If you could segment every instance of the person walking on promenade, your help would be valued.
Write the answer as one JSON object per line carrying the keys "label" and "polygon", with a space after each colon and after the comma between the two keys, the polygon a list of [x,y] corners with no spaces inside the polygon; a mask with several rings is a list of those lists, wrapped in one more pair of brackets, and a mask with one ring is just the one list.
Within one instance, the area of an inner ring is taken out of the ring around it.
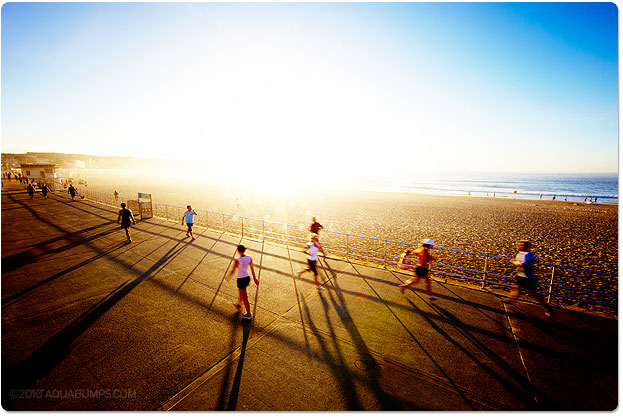
{"label": "person walking on promenade", "polygon": [[194,215],[198,215],[197,214],[194,209],[192,209],[191,205],[187,205],[187,211],[185,211],[182,217],[181,224],[183,225],[185,220],[187,227],[186,237],[191,236],[191,240],[194,240],[195,238],[193,234],[192,229],[194,221]]}
{"label": "person walking on promenade", "polygon": [[320,284],[318,278],[317,264],[318,256],[318,252],[322,252],[323,256],[327,256],[320,244],[318,238],[318,234],[312,234],[310,238],[310,242],[307,243],[303,252],[307,255],[307,259],[308,267],[298,273],[299,278],[303,273],[310,271],[314,274],[314,281],[319,291],[325,290]]}
{"label": "person walking on promenade", "polygon": [[75,199],[76,193],[77,192],[73,185],[71,183],[68,189],[68,190],[73,201]]}
{"label": "person walking on promenade", "polygon": [[11,172],[7,173],[8,180],[10,183],[11,179],[11,173],[9,173]]}
{"label": "person walking on promenade", "polygon": [[516,282],[511,286],[510,299],[501,300],[504,303],[509,303],[518,299],[520,287],[522,288],[538,300],[540,304],[544,306],[548,317],[552,316],[552,310],[541,293],[538,292],[538,280],[534,272],[534,263],[538,262],[538,258],[531,250],[531,242],[528,240],[521,240],[517,242],[518,255],[510,261],[517,267],[516,278]]}
{"label": "person walking on promenade", "polygon": [[318,235],[320,230],[324,228],[320,223],[318,223],[315,217],[312,217],[312,224],[310,225],[310,229],[309,229],[312,234]]}
{"label": "person walking on promenade", "polygon": [[115,189],[114,193],[114,197],[116,202],[118,199],[118,193]]}
{"label": "person walking on promenade", "polygon": [[136,222],[131,210],[126,208],[126,204],[121,202],[121,209],[118,214],[117,224],[121,223],[121,227],[125,229],[126,235],[128,240],[128,244],[132,242],[130,233],[130,229],[131,221],[135,226]]}
{"label": "person walking on promenade", "polygon": [[418,283],[420,279],[424,279],[426,292],[430,300],[433,301],[437,299],[436,297],[432,295],[430,277],[429,278],[430,270],[430,263],[436,258],[430,254],[431,248],[435,245],[434,241],[430,239],[424,239],[415,251],[417,259],[415,273],[413,279],[407,281],[401,285],[401,292],[404,293],[405,289],[413,284]]}
{"label": "person walking on promenade", "polygon": [[29,195],[31,200],[35,199],[34,198],[34,194],[35,190],[32,184],[28,184],[27,189],[27,191]]}
{"label": "person walking on promenade", "polygon": [[245,255],[246,247],[243,245],[237,245],[237,252],[240,257],[235,258],[233,267],[227,277],[228,281],[234,274],[237,270],[237,286],[239,295],[238,300],[235,305],[239,310],[241,307],[241,302],[244,306],[247,312],[241,316],[245,319],[253,319],[250,310],[250,305],[246,289],[250,283],[250,278],[248,270],[250,269],[255,284],[259,286],[259,281],[256,277],[252,260],[250,256]]}
{"label": "person walking on promenade", "polygon": [[49,189],[47,185],[48,184],[43,184],[41,188],[41,192],[45,199],[48,199],[47,194],[48,196]]}

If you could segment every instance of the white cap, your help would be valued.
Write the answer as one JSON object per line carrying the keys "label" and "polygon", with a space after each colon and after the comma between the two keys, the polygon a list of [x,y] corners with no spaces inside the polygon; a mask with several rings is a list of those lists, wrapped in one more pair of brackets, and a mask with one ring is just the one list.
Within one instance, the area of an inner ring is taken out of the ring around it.
{"label": "white cap", "polygon": [[424,239],[422,242],[422,244],[425,244],[433,246],[436,245],[434,241],[431,239]]}

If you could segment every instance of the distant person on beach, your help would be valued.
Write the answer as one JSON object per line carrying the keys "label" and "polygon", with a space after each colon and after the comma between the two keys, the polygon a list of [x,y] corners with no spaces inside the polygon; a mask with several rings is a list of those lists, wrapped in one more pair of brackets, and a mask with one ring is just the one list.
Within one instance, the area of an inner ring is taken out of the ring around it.
{"label": "distant person on beach", "polygon": [[76,190],[72,184],[71,183],[68,190],[73,201],[75,198],[76,194]]}
{"label": "distant person on beach", "polygon": [[118,200],[118,196],[119,196],[117,191],[115,189],[114,194],[115,201],[116,200]]}
{"label": "distant person on beach", "polygon": [[256,285],[259,285],[259,281],[256,277],[251,257],[244,254],[246,250],[245,245],[238,245],[237,250],[239,257],[235,258],[234,264],[227,278],[229,280],[237,270],[237,284],[239,296],[238,301],[234,304],[239,310],[241,307],[241,302],[244,306],[247,312],[241,316],[245,319],[253,319],[250,310],[250,304],[248,300],[247,290],[246,289],[250,283],[250,277],[248,271],[250,269],[254,281]]}
{"label": "distant person on beach", "polygon": [[311,233],[314,234],[318,235],[320,230],[324,228],[320,223],[319,224],[314,216],[312,219],[312,223],[309,230],[310,230]]}
{"label": "distant person on beach", "polygon": [[322,252],[323,256],[326,254],[320,244],[318,238],[318,234],[312,234],[310,238],[310,242],[305,245],[303,252],[307,255],[307,259],[308,267],[298,273],[299,278],[303,273],[311,271],[314,276],[314,281],[319,291],[325,290],[320,284],[318,278],[317,263],[318,257],[318,253]]}
{"label": "distant person on beach", "polygon": [[517,267],[516,278],[516,282],[511,286],[510,299],[503,300],[504,303],[509,303],[518,299],[520,287],[522,288],[534,297],[545,307],[547,316],[551,316],[552,310],[543,297],[538,291],[538,280],[534,272],[534,263],[538,262],[538,258],[531,250],[531,244],[529,240],[521,240],[517,242],[518,255],[510,261]]}
{"label": "distant person on beach", "polygon": [[194,221],[194,215],[198,215],[197,214],[194,209],[192,209],[191,205],[187,205],[187,211],[185,211],[182,217],[181,223],[184,224],[184,220],[186,222],[187,228],[186,237],[190,236],[193,241],[195,238],[193,234],[192,229]]}
{"label": "distant person on beach", "polygon": [[399,260],[398,267],[402,269],[409,269],[412,265],[413,267],[413,260],[411,260],[411,250],[407,249],[401,255]]}
{"label": "distant person on beach", "polygon": [[31,200],[34,199],[34,194],[35,190],[32,184],[28,184],[27,189],[27,191],[29,195]]}
{"label": "distant person on beach", "polygon": [[117,224],[121,223],[121,227],[125,230],[128,241],[128,243],[132,243],[130,232],[130,227],[131,223],[136,224],[136,222],[131,210],[126,208],[126,204],[121,202],[121,209],[118,214]]}
{"label": "distant person on beach", "polygon": [[434,241],[430,239],[424,239],[415,251],[417,258],[417,260],[414,278],[401,285],[401,292],[404,293],[405,289],[413,284],[418,283],[420,279],[424,279],[426,292],[430,300],[433,301],[438,299],[432,295],[430,279],[429,275],[430,271],[430,264],[435,258],[430,253],[431,248],[435,245]]}
{"label": "distant person on beach", "polygon": [[41,192],[45,199],[49,198],[47,197],[49,190],[48,186],[45,184],[43,184],[41,188]]}

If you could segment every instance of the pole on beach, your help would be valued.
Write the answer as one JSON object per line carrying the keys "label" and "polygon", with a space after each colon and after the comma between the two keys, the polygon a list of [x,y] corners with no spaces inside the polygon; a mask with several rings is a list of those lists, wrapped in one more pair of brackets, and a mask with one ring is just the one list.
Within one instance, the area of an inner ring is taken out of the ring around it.
{"label": "pole on beach", "polygon": [[552,293],[552,289],[555,273],[555,266],[552,266],[552,272],[549,285],[549,289],[548,293],[547,302],[549,305],[551,297]]}
{"label": "pole on beach", "polygon": [[485,288],[487,280],[487,274],[488,258],[488,254],[486,254],[485,257],[485,261],[483,275],[483,279],[481,287],[483,289]]}

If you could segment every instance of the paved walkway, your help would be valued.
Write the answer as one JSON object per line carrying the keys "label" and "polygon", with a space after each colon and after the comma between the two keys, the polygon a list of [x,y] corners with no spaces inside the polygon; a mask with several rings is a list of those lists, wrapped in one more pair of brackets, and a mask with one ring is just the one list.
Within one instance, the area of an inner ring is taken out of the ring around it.
{"label": "paved walkway", "polygon": [[430,302],[419,285],[402,295],[396,286],[408,278],[404,274],[328,258],[321,263],[325,291],[317,292],[311,274],[296,278],[306,258],[298,249],[243,239],[262,282],[249,288],[254,321],[242,321],[233,304],[237,294],[235,281],[224,280],[241,237],[196,228],[196,241],[189,241],[181,224],[158,219],[142,220],[133,227],[133,243],[126,246],[124,232],[116,225],[117,209],[54,194],[46,201],[38,193],[33,201],[17,184],[4,184],[2,197],[2,406],[9,410],[510,410],[612,410],[618,406],[617,321],[559,309],[552,320],[546,319],[542,307],[526,302],[506,307],[495,294],[450,284],[432,283],[439,300]]}

